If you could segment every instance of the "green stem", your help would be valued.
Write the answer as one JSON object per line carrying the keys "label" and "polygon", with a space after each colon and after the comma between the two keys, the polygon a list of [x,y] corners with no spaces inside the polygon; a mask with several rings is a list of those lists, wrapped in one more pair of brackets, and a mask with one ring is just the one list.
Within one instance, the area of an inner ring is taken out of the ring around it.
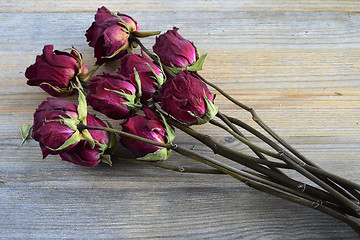
{"label": "green stem", "polygon": [[216,169],[209,169],[201,168],[187,167],[177,166],[169,164],[166,164],[162,162],[156,162],[148,161],[133,159],[126,158],[116,157],[117,160],[119,160],[137,164],[144,165],[152,166],[174,171],[184,173],[192,173],[211,174],[224,174],[224,173]]}
{"label": "green stem", "polygon": [[[331,179],[331,180],[340,185],[347,191],[351,193],[359,202],[360,198],[359,193],[356,192],[355,189],[360,190],[360,185],[357,184],[345,179],[338,176],[325,171],[319,167],[317,167],[305,164],[301,164],[304,168],[314,174],[319,174],[326,178],[322,178],[322,181],[323,180],[329,184],[338,191],[342,192],[343,195],[348,195],[340,188],[331,182],[326,179],[327,178]],[[248,131],[272,147],[276,150],[280,152],[283,151],[282,148],[275,143],[264,135],[258,131],[247,124],[238,119],[230,117],[225,115],[229,120],[231,122]]]}
{"label": "green stem", "polygon": [[[335,207],[335,209],[325,205],[320,201],[306,194],[295,191],[291,189],[268,180],[268,179],[251,174],[246,171],[243,171],[228,165],[216,160],[199,154],[190,150],[183,148],[177,147],[173,149],[181,154],[189,155],[192,154],[199,159],[198,161],[208,165],[217,169],[243,182],[247,185],[251,187],[261,191],[275,196],[281,198],[312,208],[316,209],[324,213],[340,220],[344,222],[352,228],[356,232],[360,235],[360,225],[354,221],[344,214],[340,212],[342,209]],[[283,193],[275,189],[277,189],[284,191]]]}
{"label": "green stem", "polygon": [[[189,127],[182,124],[174,120],[169,117],[166,117],[167,122],[183,131],[198,140],[212,149],[214,153],[239,163],[265,175],[276,181],[285,185],[290,186],[294,189],[308,193],[309,195],[313,195],[322,200],[337,203],[341,202],[335,198],[331,196],[326,192],[314,187],[292,179],[285,175],[279,173],[267,168],[258,165],[260,159],[251,157],[247,155],[243,156],[244,154],[238,152],[224,146],[215,141],[214,139],[207,135],[204,135],[200,133],[195,131]],[[258,159],[255,161],[252,159]]]}
{"label": "green stem", "polygon": [[247,111],[251,114],[254,121],[268,133],[275,139],[292,153],[307,164],[311,165],[312,166],[317,166],[316,164],[312,162],[300,153],[278,135],[269,127],[264,123],[253,108],[249,107],[242,103],[238,101],[232,97],[216,85],[208,81],[196,72],[197,75],[203,82],[212,87],[222,94],[225,97],[236,105]]}
{"label": "green stem", "polygon": [[209,122],[212,124],[217,126],[223,129],[229,133],[237,139],[252,149],[272,157],[274,158],[281,159],[280,155],[279,154],[268,150],[260,147],[255,144],[251,142],[245,138],[236,133],[231,129],[217,122],[216,120],[212,119]]}

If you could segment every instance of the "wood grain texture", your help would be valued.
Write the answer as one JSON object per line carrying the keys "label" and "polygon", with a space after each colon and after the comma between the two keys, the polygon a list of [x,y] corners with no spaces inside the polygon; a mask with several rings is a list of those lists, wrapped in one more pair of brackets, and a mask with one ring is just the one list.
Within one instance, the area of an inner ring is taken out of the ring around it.
{"label": "wood grain texture", "polygon": [[[265,121],[301,152],[325,169],[359,183],[360,171],[360,12],[359,1],[228,1],[151,1],[141,0],[135,2],[91,1],[0,1],[0,20],[2,28],[0,35],[0,122],[0,220],[0,239],[295,239],[357,239],[356,234],[344,224],[314,210],[299,206],[253,190],[229,177],[179,173],[149,167],[117,162],[111,167],[102,164],[94,168],[85,168],[61,161],[55,155],[42,160],[39,145],[33,140],[28,140],[22,148],[17,147],[21,142],[18,129],[22,124],[32,122],[32,115],[37,106],[48,96],[39,89],[27,86],[24,74],[26,67],[33,63],[45,44],[54,44],[56,49],[64,49],[74,45],[83,55],[87,66],[94,64],[93,53],[85,41],[84,32],[90,26],[97,8],[104,4],[113,11],[126,12],[135,18],[143,30],[166,30],[175,26],[180,27],[180,34],[195,42],[201,53],[209,53],[202,75],[216,83],[240,101],[255,108]],[[200,131],[208,133],[234,149],[248,151],[241,143],[225,141],[227,134],[208,125],[197,127]],[[254,126],[248,113],[236,109],[219,95],[216,103],[223,112],[244,119]],[[176,142],[187,147],[194,147],[202,153],[212,155],[205,147],[178,131]],[[169,160],[170,163],[186,166],[202,166],[174,153]],[[142,41],[149,47],[153,44],[154,38]],[[99,72],[112,68],[104,67]]]}

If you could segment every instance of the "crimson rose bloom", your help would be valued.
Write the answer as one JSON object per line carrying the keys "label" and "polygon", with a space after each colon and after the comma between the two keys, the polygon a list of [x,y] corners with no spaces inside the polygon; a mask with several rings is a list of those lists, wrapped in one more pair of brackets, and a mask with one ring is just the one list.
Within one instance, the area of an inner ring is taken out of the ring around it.
{"label": "crimson rose bloom", "polygon": [[[174,133],[172,129],[167,125],[159,118],[154,115],[149,109],[144,109],[145,116],[137,115],[129,117],[126,121],[122,123],[122,131],[136,135],[145,138],[158,142],[165,143],[171,143],[174,138]],[[146,143],[127,137],[121,136],[120,143],[121,141],[122,145],[132,151],[137,159],[146,160],[164,160],[168,158],[170,154],[170,151],[164,148]]]}
{"label": "crimson rose bloom", "polygon": [[147,105],[149,100],[153,97],[154,93],[158,90],[164,81],[164,77],[162,72],[160,68],[149,59],[145,56],[134,54],[124,56],[121,60],[121,65],[118,71],[118,74],[122,75],[130,79],[135,86],[137,84],[135,78],[134,67],[139,75],[141,83],[141,90],[142,94],[140,99],[143,104]]}
{"label": "crimson rose bloom", "polygon": [[136,88],[129,79],[121,75],[117,75],[109,73],[104,73],[103,75],[99,75],[94,77],[90,79],[89,84],[89,88],[87,97],[87,101],[92,107],[95,110],[103,113],[110,118],[115,119],[122,119],[128,117],[131,112],[132,111],[136,112],[141,106],[138,101],[137,93]]}
{"label": "crimson rose bloom", "polygon": [[167,32],[156,37],[156,42],[153,47],[153,51],[159,56],[162,63],[169,67],[184,68],[192,64],[197,61],[199,56],[195,47],[193,43],[185,39],[176,31],[180,30],[174,26],[173,30],[168,30]]}
{"label": "crimson rose bloom", "polygon": [[[90,46],[94,48],[94,55],[97,59],[96,65],[101,65],[105,62],[111,60],[117,59],[125,55],[127,51],[127,49],[132,47],[128,40],[130,33],[134,31],[139,30],[137,23],[134,19],[127,15],[118,13],[116,15],[110,12],[105,6],[99,8],[95,16],[95,20],[87,31],[85,35]],[[122,49],[122,50],[115,54],[118,50]],[[110,58],[103,58],[105,57],[112,57]],[[116,54],[114,56],[111,55]]]}
{"label": "crimson rose bloom", "polygon": [[88,72],[88,70],[83,63],[81,55],[74,47],[70,53],[59,51],[57,50],[53,51],[53,45],[46,45],[43,49],[43,54],[36,57],[36,62],[32,65],[28,67],[25,73],[26,78],[28,78],[27,84],[31,86],[39,86],[45,91],[51,95],[56,97],[60,97],[69,95],[73,93],[73,90],[69,83],[72,79],[76,77],[80,77],[80,78]]}
{"label": "crimson rose bloom", "polygon": [[[67,101],[63,101],[53,98],[49,98],[41,103],[34,114],[33,132],[32,137],[39,142],[44,159],[50,154],[55,155],[59,154],[62,159],[83,166],[96,166],[100,161],[101,156],[108,146],[110,139],[110,135],[107,131],[85,130],[79,132],[76,128],[78,123],[80,122],[78,109],[76,104]],[[88,126],[97,126],[106,127],[106,124],[93,115],[88,114],[86,117],[86,122]],[[91,137],[91,141],[95,143],[93,147],[87,139]]]}
{"label": "crimson rose bloom", "polygon": [[188,124],[192,124],[196,123],[201,124],[207,122],[215,116],[217,112],[217,108],[213,103],[213,97],[206,84],[201,81],[194,73],[185,70],[178,73],[175,78],[168,79],[162,86],[156,100],[160,101],[160,105],[163,110],[171,115],[179,121]]}

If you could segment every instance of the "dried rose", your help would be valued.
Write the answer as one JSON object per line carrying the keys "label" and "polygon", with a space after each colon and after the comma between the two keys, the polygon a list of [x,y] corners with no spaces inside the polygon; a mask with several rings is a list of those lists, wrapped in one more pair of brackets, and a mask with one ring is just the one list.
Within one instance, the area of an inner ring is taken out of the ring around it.
{"label": "dried rose", "polygon": [[188,40],[184,39],[178,32],[178,28],[174,27],[173,30],[168,30],[167,32],[156,37],[156,42],[153,48],[154,52],[158,55],[162,63],[169,67],[184,68],[194,63],[198,60],[199,56],[197,52],[196,48],[193,43]]}
{"label": "dried rose", "polygon": [[[175,137],[173,129],[166,123],[165,119],[161,119],[155,116],[149,109],[144,109],[145,116],[136,115],[129,117],[126,121],[122,123],[122,131],[129,133],[151,140],[162,143],[171,143]],[[133,152],[136,158],[140,160],[148,160],[152,161],[165,160],[170,156],[171,150],[139,141],[134,139],[122,136],[120,140],[123,146],[124,146]]]}
{"label": "dried rose", "polygon": [[25,73],[26,78],[28,78],[27,84],[31,86],[40,86],[45,91],[51,95],[56,97],[60,97],[70,95],[73,93],[73,89],[70,83],[70,81],[77,77],[81,78],[87,74],[88,70],[83,63],[81,54],[73,47],[70,53],[59,51],[57,50],[53,51],[53,45],[46,45],[43,49],[43,54],[36,57],[36,62],[32,65],[28,67]]}
{"label": "dried rose", "polygon": [[142,106],[139,102],[139,97],[137,89],[131,81],[123,76],[109,73],[104,73],[103,75],[99,75],[94,77],[89,80],[89,89],[87,97],[87,100],[90,106],[95,110],[103,113],[110,118],[115,119],[122,119],[128,117],[131,112],[136,112]]}
{"label": "dried rose", "polygon": [[134,72],[135,68],[138,74],[141,84],[141,88],[142,94],[141,99],[141,103],[147,105],[152,98],[155,92],[160,88],[164,81],[164,77],[161,69],[149,59],[145,56],[134,54],[124,56],[121,60],[121,65],[117,73],[129,78],[136,85],[136,75]]}
{"label": "dried rose", "polygon": [[213,102],[213,97],[206,84],[202,82],[196,74],[185,70],[178,73],[175,78],[168,79],[162,86],[156,100],[160,101],[160,105],[163,110],[171,115],[179,121],[186,124],[202,124],[207,122],[217,114],[217,108]]}
{"label": "dried rose", "polygon": [[54,155],[59,154],[62,159],[83,166],[94,166],[99,163],[105,150],[109,147],[110,139],[110,133],[102,131],[82,129],[81,132],[78,128],[79,124],[91,126],[97,126],[106,127],[105,123],[93,115],[87,114],[85,97],[79,92],[81,100],[79,105],[66,101],[62,101],[54,98],[49,98],[41,103],[34,114],[33,132],[32,135],[35,140],[39,142],[43,155],[45,159],[49,154]]}
{"label": "dried rose", "polygon": [[137,43],[133,41],[130,41],[130,37],[145,37],[159,34],[159,32],[140,32],[136,21],[128,15],[119,13],[115,14],[113,13],[103,6],[104,7],[99,8],[95,16],[95,20],[87,31],[85,35],[90,46],[94,48],[94,54],[97,59],[96,65],[100,65],[105,62],[120,58],[126,54],[129,49],[131,52],[133,47],[137,47]]}

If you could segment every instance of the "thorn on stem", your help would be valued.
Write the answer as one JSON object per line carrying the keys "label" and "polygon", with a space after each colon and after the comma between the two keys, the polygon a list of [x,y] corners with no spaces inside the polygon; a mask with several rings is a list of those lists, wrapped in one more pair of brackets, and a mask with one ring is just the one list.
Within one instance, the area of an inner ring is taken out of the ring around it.
{"label": "thorn on stem", "polygon": [[312,204],[314,208],[317,208],[324,203],[323,202],[322,200],[318,200],[312,203]]}
{"label": "thorn on stem", "polygon": [[306,188],[306,184],[302,183],[298,185],[297,188],[302,192],[304,192]]}

